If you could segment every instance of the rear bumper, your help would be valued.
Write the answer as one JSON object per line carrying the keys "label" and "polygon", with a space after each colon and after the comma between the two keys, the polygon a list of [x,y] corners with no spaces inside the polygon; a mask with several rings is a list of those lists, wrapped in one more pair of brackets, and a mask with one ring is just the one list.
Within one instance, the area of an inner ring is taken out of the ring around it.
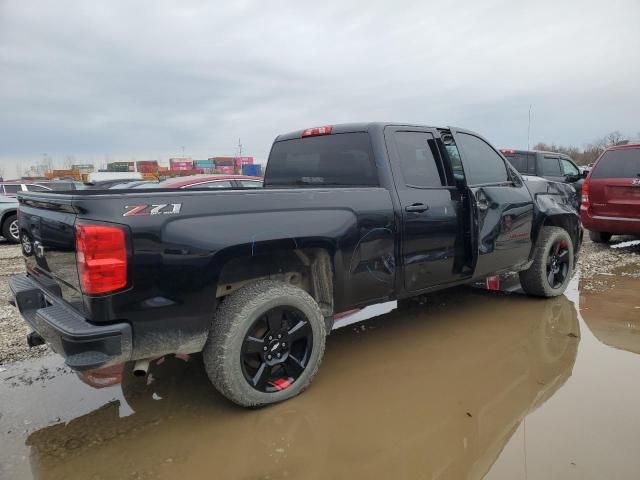
{"label": "rear bumper", "polygon": [[62,301],[49,295],[33,280],[26,273],[11,277],[9,284],[16,305],[25,321],[49,344],[54,351],[64,357],[66,364],[73,369],[80,371],[115,365],[130,360],[132,352],[132,334],[131,327],[127,322],[108,325],[96,325],[89,322]]}
{"label": "rear bumper", "polygon": [[585,228],[592,231],[617,234],[640,235],[640,218],[635,218],[613,217],[593,215],[589,210],[582,207],[581,210],[581,219]]}

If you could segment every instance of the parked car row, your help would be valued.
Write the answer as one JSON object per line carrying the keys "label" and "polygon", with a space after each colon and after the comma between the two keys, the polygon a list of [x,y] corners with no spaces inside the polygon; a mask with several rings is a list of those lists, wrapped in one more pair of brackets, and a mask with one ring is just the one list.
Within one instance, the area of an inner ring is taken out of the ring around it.
{"label": "parked car row", "polygon": [[640,142],[628,141],[611,147],[604,151],[597,161],[582,168],[578,167],[572,159],[565,154],[554,152],[505,149],[500,151],[520,173],[527,175],[535,175],[551,180],[569,184],[574,187],[578,196],[578,204],[583,225],[589,230],[590,237],[594,242],[607,243],[613,235],[640,235]]}
{"label": "parked car row", "polygon": [[229,189],[262,188],[262,177],[255,177],[240,175],[210,175],[202,174],[168,179],[161,182],[128,178],[115,178],[108,180],[95,181],[89,184],[84,184],[80,182],[63,181],[45,182],[0,182],[0,230],[3,237],[10,243],[18,243],[20,240],[17,215],[18,203],[16,197],[17,193],[26,191],[41,192],[79,190],[132,189],[166,188],[199,189]]}

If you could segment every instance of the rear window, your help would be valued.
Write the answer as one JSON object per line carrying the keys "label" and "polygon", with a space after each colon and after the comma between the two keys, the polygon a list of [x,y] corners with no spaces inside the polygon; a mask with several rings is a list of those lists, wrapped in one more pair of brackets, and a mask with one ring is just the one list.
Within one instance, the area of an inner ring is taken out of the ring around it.
{"label": "rear window", "polygon": [[505,156],[511,165],[519,172],[523,174],[531,173],[528,169],[528,162],[529,154],[525,153],[515,153],[513,154],[506,154]]}
{"label": "rear window", "polygon": [[264,184],[270,186],[378,186],[377,170],[375,166],[368,133],[363,132],[326,135],[276,142],[272,149],[267,166]]}
{"label": "rear window", "polygon": [[640,149],[622,149],[618,150],[612,150],[606,151],[597,163],[591,175],[592,179],[605,178],[633,178],[640,175]]}

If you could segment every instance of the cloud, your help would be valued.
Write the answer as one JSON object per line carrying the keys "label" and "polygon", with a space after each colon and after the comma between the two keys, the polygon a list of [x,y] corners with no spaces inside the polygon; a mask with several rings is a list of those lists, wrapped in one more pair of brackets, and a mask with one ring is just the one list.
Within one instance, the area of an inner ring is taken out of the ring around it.
{"label": "cloud", "polygon": [[0,3],[0,161],[5,167],[16,161],[37,162],[45,151],[59,161],[66,155],[101,162],[106,154],[114,158],[166,158],[182,150],[197,158],[233,152],[240,137],[246,153],[266,159],[272,139],[279,133],[311,126],[350,121],[385,120],[444,125],[452,124],[478,130],[498,146],[525,147],[528,109],[533,104],[532,143],[541,140],[581,145],[615,128],[634,135],[640,128],[637,121],[640,104],[640,65],[632,60],[640,35],[636,26],[640,5],[635,1],[511,2],[507,1],[409,2],[314,2],[308,5],[285,2],[23,2],[10,0]]}

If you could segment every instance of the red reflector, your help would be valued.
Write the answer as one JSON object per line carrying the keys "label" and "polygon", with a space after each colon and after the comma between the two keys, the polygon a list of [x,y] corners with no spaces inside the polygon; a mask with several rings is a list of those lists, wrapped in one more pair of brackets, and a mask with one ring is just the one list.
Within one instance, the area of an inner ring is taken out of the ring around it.
{"label": "red reflector", "polygon": [[317,127],[306,129],[303,132],[302,137],[314,136],[323,135],[327,135],[331,133],[332,127],[330,126],[324,126],[322,127]]}
{"label": "red reflector", "polygon": [[488,290],[496,291],[500,289],[500,276],[488,276],[490,277],[486,277],[486,286]]}
{"label": "red reflector", "polygon": [[114,291],[125,287],[127,283],[127,255],[124,230],[116,227],[97,225],[76,225],[76,240],[77,262],[82,291],[87,294],[100,294]]}

